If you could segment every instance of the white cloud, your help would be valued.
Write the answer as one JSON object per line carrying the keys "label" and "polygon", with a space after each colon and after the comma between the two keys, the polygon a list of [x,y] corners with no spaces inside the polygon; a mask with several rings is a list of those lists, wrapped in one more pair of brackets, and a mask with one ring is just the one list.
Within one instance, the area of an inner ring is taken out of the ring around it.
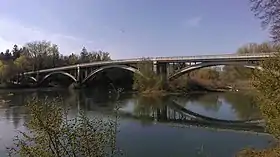
{"label": "white cloud", "polygon": [[202,17],[198,16],[196,17],[194,17],[187,20],[186,25],[191,27],[195,27],[199,26],[202,20]]}
{"label": "white cloud", "polygon": [[11,49],[14,44],[21,45],[23,45],[28,42],[38,40],[46,40],[58,45],[62,54],[68,54],[74,52],[78,52],[83,48],[81,47],[85,46],[90,49],[94,49],[95,50],[100,48],[93,46],[94,41],[91,41],[69,35],[66,35],[57,33],[49,32],[46,30],[42,30],[42,29],[31,26],[23,25],[23,24],[13,20],[12,19],[0,18],[0,51],[4,51],[7,49]]}

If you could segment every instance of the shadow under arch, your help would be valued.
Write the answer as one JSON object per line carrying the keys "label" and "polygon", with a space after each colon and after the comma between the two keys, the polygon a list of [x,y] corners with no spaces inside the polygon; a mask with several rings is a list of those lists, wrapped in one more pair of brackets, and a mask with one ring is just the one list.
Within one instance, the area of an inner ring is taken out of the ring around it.
{"label": "shadow under arch", "polygon": [[39,84],[43,83],[46,79],[53,75],[57,74],[61,74],[62,75],[67,76],[73,80],[75,82],[77,82],[77,79],[72,75],[66,72],[62,71],[54,71],[56,72],[52,72],[43,77],[42,81],[41,79],[39,83]]}
{"label": "shadow under arch", "polygon": [[143,76],[141,72],[137,69],[136,68],[124,65],[108,65],[110,66],[105,66],[98,69],[90,73],[81,83],[81,84],[85,84],[89,79],[93,77],[98,73],[103,71],[104,70],[112,68],[117,68],[127,70],[140,75]]}
{"label": "shadow under arch", "polygon": [[178,72],[177,72],[169,77],[168,80],[171,81],[183,75],[192,71],[207,67],[215,66],[226,65],[239,65],[243,66],[247,68],[254,69],[263,70],[263,68],[259,66],[255,65],[248,65],[244,63],[242,64],[243,63],[233,62],[234,63],[230,62],[221,62],[217,63],[203,63],[184,68]]}

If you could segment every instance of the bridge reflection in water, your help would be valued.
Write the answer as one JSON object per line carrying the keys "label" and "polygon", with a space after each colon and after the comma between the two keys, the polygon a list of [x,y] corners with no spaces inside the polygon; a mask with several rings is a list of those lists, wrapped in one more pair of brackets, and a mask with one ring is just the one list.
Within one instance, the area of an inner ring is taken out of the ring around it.
{"label": "bridge reflection in water", "polygon": [[[98,97],[94,96],[91,96],[96,94],[101,91],[83,92],[77,92],[73,91],[64,95],[61,91],[55,92],[51,91],[47,93],[49,97],[55,97],[59,96],[64,98],[66,104],[72,108],[69,113],[75,116],[78,112],[78,110],[83,110],[87,112],[93,112],[105,115],[113,116],[114,110],[117,103],[118,109],[117,111],[121,119],[122,118],[135,119],[151,123],[155,122],[158,123],[166,123],[174,125],[197,126],[216,129],[234,130],[249,131],[261,133],[264,133],[264,125],[262,120],[255,119],[249,120],[226,120],[210,117],[196,113],[186,108],[178,103],[175,98],[170,97],[160,98],[162,99],[154,98],[147,98],[141,97],[133,98],[129,95],[124,95],[104,94],[98,94]],[[9,97],[6,98],[9,103],[14,103],[14,102],[22,104],[26,99],[26,94],[35,97],[43,98],[46,94],[41,94],[37,92],[25,92],[21,95],[17,95],[13,96],[13,99],[9,100]],[[5,99],[4,95],[2,98]]]}
{"label": "bridge reflection in water", "polygon": [[248,120],[226,120],[218,119],[201,115],[185,108],[180,105],[170,98],[164,101],[169,105],[156,105],[156,103],[152,105],[146,105],[148,104],[136,106],[133,112],[129,112],[128,109],[120,108],[119,113],[121,117],[131,118],[143,120],[147,122],[168,123],[173,125],[184,126],[191,126],[204,127],[212,129],[235,131],[247,131],[259,133],[265,133],[264,127],[263,120],[256,119]]}

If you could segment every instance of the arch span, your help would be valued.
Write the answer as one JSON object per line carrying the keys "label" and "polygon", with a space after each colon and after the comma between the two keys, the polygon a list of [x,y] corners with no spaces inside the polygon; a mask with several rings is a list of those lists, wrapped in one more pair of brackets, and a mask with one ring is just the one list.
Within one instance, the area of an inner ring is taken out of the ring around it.
{"label": "arch span", "polygon": [[173,80],[183,75],[192,71],[200,69],[206,67],[216,66],[225,65],[241,65],[247,68],[254,69],[264,70],[262,68],[262,67],[255,65],[249,65],[245,63],[231,62],[222,62],[218,63],[202,63],[188,67],[183,68],[183,69],[176,73],[172,75],[167,79],[169,80]]}
{"label": "arch span", "polygon": [[40,84],[46,80],[48,78],[53,75],[58,74],[64,75],[69,77],[70,78],[75,82],[77,82],[77,79],[72,75],[66,72],[62,71],[56,71],[51,73],[50,73],[43,77],[43,79],[38,83]]}
{"label": "arch span", "polygon": [[26,78],[28,78],[28,79],[33,81],[36,82],[37,82],[37,79],[36,78],[31,76],[27,76]]}
{"label": "arch span", "polygon": [[22,75],[21,78],[22,79],[26,81],[38,82],[37,81],[37,79],[36,78],[32,76]]}
{"label": "arch span", "polygon": [[106,69],[115,68],[123,69],[129,71],[130,71],[134,73],[136,73],[142,76],[143,76],[141,72],[137,69],[129,66],[123,65],[112,65],[108,66],[105,66],[98,69],[89,74],[82,82],[82,84],[86,83],[90,78],[94,77],[97,73],[101,72]]}

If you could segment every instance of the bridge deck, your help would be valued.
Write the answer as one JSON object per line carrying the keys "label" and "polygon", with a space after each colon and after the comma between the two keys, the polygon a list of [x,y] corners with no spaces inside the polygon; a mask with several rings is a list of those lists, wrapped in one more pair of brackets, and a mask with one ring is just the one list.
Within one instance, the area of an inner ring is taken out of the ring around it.
{"label": "bridge deck", "polygon": [[[234,54],[214,55],[210,55],[192,56],[186,56],[166,57],[155,57],[145,58],[152,61],[161,62],[173,62],[171,63],[178,62],[197,62],[218,61],[245,61],[252,60],[250,61],[257,60],[255,61],[262,60],[265,58],[271,57],[274,53],[261,53],[259,54],[244,54],[240,55]],[[84,67],[91,67],[104,65],[121,64],[134,64],[143,61],[143,58],[137,58],[133,59],[124,59],[108,61],[102,61],[98,62],[86,63],[74,65],[60,67],[47,69],[40,70],[36,72],[33,71],[24,73],[25,74],[33,74],[38,72],[40,73],[56,71],[72,69],[79,67],[83,68]]]}

